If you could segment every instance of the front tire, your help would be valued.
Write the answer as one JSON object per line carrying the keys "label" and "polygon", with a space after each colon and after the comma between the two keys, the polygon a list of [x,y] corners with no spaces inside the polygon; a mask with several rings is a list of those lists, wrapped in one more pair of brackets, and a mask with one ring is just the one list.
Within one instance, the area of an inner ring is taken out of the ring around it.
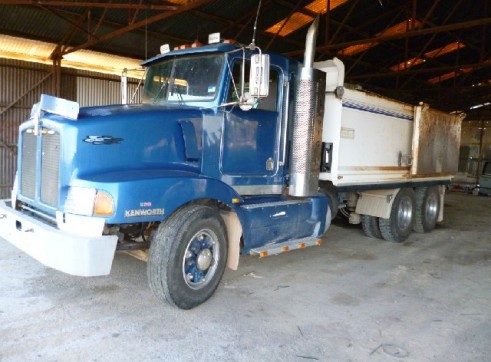
{"label": "front tire", "polygon": [[147,274],[150,288],[157,297],[163,301],[182,309],[191,309],[201,304],[210,298],[217,288],[225,269],[227,253],[227,242],[224,223],[218,211],[212,207],[201,205],[190,205],[182,208],[160,225],[150,247]]}
{"label": "front tire", "polygon": [[435,229],[441,206],[439,190],[437,186],[432,187],[425,187],[417,188],[415,192],[415,218],[414,231],[421,233],[428,233]]}
{"label": "front tire", "polygon": [[413,189],[403,188],[397,194],[393,202],[390,215],[388,219],[379,218],[379,225],[382,236],[386,241],[400,242],[404,241],[411,233],[413,228],[414,222],[415,196]]}

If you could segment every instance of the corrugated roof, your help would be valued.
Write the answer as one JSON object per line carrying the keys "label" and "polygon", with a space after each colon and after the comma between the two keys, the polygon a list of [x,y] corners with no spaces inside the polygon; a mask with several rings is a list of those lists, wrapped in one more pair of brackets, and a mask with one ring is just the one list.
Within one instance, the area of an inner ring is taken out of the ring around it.
{"label": "corrugated roof", "polygon": [[[62,64],[63,67],[72,68],[95,71],[107,74],[114,74],[121,75],[123,69],[137,69],[142,60],[119,56],[87,50],[81,50],[65,55]],[[46,64],[52,64],[50,57],[51,54],[56,47],[56,44],[4,35],[0,34],[0,57],[4,58],[15,59]],[[137,72],[130,72],[131,76],[139,77],[141,75]]]}
{"label": "corrugated roof", "polygon": [[[345,62],[347,82],[358,83],[368,89],[413,103],[422,100],[444,109],[469,109],[474,103],[485,104],[491,97],[488,86],[472,87],[491,78],[491,67],[487,62],[491,49],[491,5],[489,0],[457,1],[451,0],[427,1],[390,0],[263,0],[257,23],[256,44],[264,48],[296,57],[302,57],[307,25],[317,14],[321,14],[316,60],[323,60],[338,55]],[[117,0],[96,3],[76,0],[62,2],[58,1],[0,0],[0,34],[29,38],[55,44],[63,41],[67,34],[73,34],[70,41],[63,45],[89,47],[94,51],[138,59],[148,58],[158,53],[161,44],[169,43],[171,47],[196,40],[206,42],[208,33],[221,31],[223,38],[234,38],[241,43],[250,44],[259,1],[221,0],[147,0],[143,1]],[[387,31],[396,24],[400,24],[399,33]],[[461,44],[456,48],[444,48],[456,43]],[[326,12],[327,3],[331,3],[331,10]],[[107,40],[96,41],[101,37]],[[418,26],[412,27],[410,21]]]}

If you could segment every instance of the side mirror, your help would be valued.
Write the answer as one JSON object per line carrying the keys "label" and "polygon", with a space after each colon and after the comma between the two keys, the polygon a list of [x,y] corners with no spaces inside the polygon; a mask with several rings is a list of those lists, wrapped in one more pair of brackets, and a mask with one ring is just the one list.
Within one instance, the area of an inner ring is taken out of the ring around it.
{"label": "side mirror", "polygon": [[268,96],[269,88],[269,78],[270,60],[269,55],[265,54],[255,54],[251,56],[251,62],[249,82],[249,88],[250,96],[256,98],[263,98]]}

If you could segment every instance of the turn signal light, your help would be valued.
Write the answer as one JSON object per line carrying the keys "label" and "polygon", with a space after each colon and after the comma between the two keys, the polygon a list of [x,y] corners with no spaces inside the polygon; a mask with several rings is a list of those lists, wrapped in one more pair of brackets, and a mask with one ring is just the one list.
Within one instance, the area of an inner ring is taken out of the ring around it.
{"label": "turn signal light", "polygon": [[102,191],[98,191],[95,198],[94,203],[94,205],[93,214],[99,216],[110,216],[114,214],[114,210],[113,199],[108,193]]}

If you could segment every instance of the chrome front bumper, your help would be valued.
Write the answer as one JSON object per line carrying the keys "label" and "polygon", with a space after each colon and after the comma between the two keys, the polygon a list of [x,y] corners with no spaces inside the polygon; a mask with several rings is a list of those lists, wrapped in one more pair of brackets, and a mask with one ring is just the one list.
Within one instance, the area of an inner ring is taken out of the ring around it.
{"label": "chrome front bumper", "polygon": [[72,215],[57,215],[58,227],[53,226],[11,208],[9,200],[0,200],[0,236],[43,264],[54,269],[73,275],[82,276],[98,276],[110,274],[113,259],[116,250],[117,236],[102,236],[102,232],[96,233],[90,226],[94,224],[94,218]]}

